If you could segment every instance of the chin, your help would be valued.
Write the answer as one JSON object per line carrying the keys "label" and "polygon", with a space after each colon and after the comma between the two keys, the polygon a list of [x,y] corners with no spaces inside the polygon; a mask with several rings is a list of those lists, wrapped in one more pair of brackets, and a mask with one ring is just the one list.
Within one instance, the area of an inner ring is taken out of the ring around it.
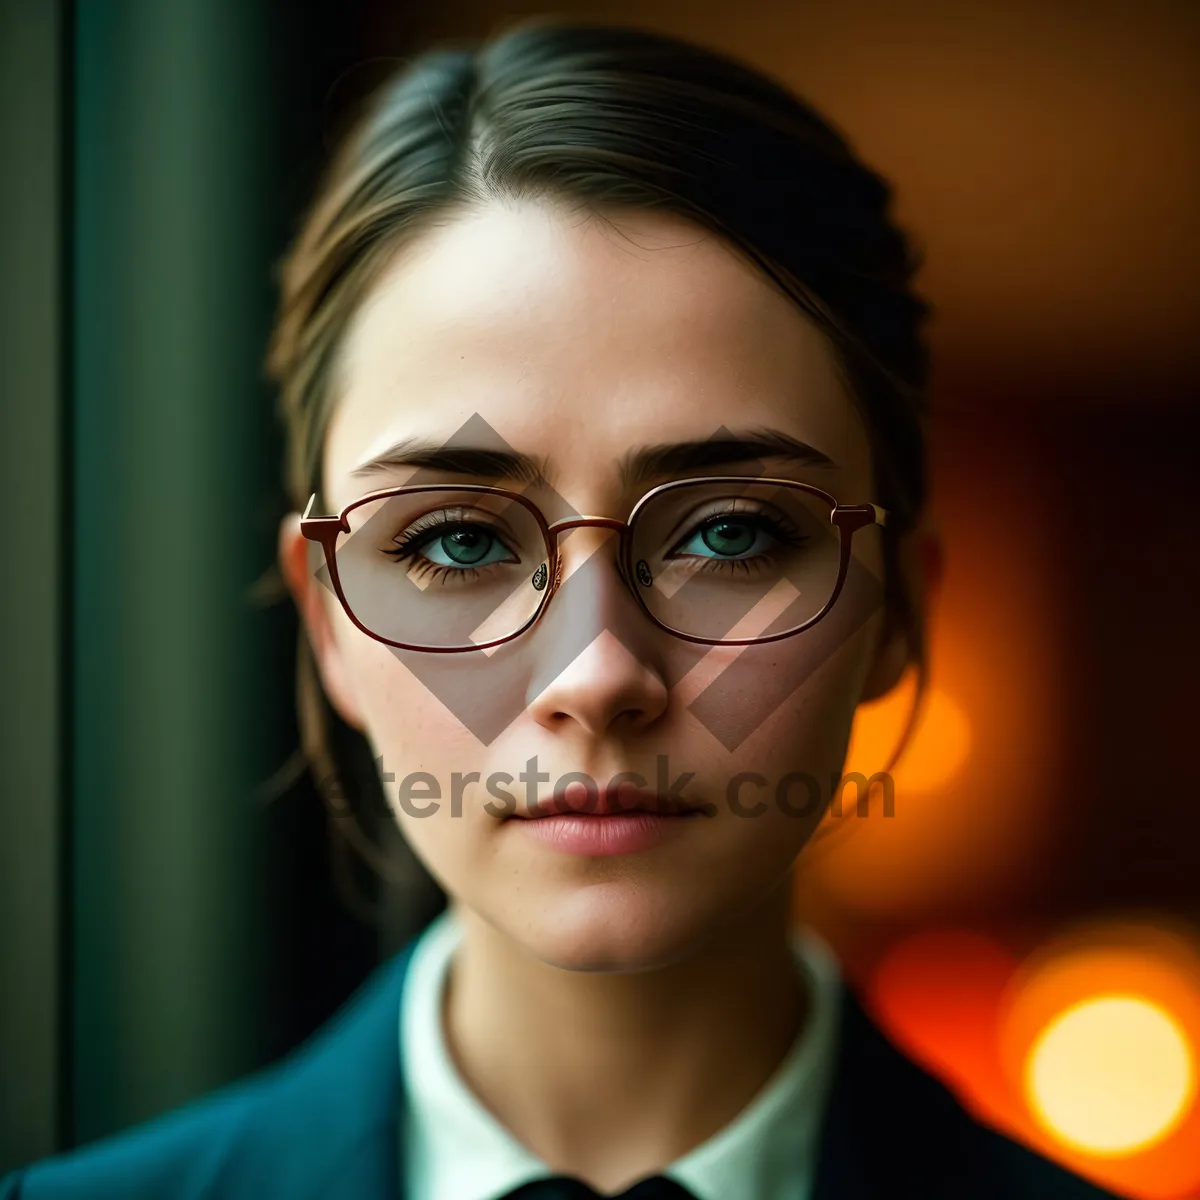
{"label": "chin", "polygon": [[568,970],[603,973],[629,973],[659,969],[691,954],[704,940],[710,929],[702,911],[689,909],[684,899],[673,900],[658,890],[632,881],[581,886],[572,897],[545,904],[512,934],[544,963]]}

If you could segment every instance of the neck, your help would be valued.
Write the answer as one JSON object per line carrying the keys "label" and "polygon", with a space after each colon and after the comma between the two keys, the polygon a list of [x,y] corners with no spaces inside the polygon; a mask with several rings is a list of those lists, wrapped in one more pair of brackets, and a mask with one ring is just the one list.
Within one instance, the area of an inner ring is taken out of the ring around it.
{"label": "neck", "polygon": [[807,1021],[810,999],[789,945],[791,874],[767,901],[684,960],[647,972],[602,974],[566,970],[543,963],[468,909],[459,912],[464,935],[451,967],[442,1009],[447,1045],[461,1075],[487,1108],[526,1146],[558,1173],[577,1175],[599,1190],[616,1191],[682,1156],[733,1120],[768,1080]]}

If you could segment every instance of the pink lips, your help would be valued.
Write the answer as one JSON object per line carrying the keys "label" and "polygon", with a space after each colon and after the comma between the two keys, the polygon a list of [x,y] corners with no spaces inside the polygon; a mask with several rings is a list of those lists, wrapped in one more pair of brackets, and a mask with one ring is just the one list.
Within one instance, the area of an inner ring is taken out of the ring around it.
{"label": "pink lips", "polygon": [[536,808],[517,813],[517,822],[523,833],[560,852],[591,856],[607,856],[635,853],[649,849],[667,840],[700,815],[699,809],[669,804],[653,793],[623,788],[620,797],[609,791],[590,796],[581,788],[573,788],[540,802]]}

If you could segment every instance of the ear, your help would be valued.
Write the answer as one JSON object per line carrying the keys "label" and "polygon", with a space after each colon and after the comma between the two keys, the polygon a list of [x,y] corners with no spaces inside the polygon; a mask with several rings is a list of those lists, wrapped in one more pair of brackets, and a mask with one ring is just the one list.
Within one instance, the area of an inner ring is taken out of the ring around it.
{"label": "ear", "polygon": [[362,731],[364,727],[360,708],[352,683],[352,676],[336,635],[335,619],[338,602],[334,593],[318,579],[316,573],[323,564],[323,556],[318,544],[304,537],[300,531],[300,514],[292,512],[281,520],[278,543],[278,556],[281,572],[295,603],[313,652],[323,688],[337,712],[351,726]]}
{"label": "ear", "polygon": [[[940,589],[944,571],[944,549],[941,535],[926,512],[901,539],[898,557],[902,585],[910,597],[917,620],[926,626],[933,601]],[[897,685],[909,664],[914,660],[915,649],[898,613],[890,608],[863,689],[861,701],[870,701],[883,696]]]}

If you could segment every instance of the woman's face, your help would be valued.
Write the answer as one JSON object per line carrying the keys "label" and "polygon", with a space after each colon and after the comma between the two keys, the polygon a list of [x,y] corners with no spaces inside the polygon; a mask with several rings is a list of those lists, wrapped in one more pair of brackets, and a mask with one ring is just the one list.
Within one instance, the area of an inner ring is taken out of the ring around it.
{"label": "woman's face", "polygon": [[[639,609],[617,573],[617,536],[600,528],[577,529],[562,542],[563,582],[539,623],[499,650],[439,655],[393,650],[356,629],[314,573],[293,518],[284,528],[282,556],[313,640],[326,690],[343,716],[366,734],[380,762],[384,793],[411,845],[449,894],[547,963],[584,970],[641,970],[686,955],[726,923],[745,917],[779,891],[830,798],[830,780],[842,767],[856,704],[894,683],[904,656],[884,630],[880,530],[871,526],[855,535],[850,580],[832,611],[811,629],[773,644],[698,647],[657,628]],[[409,483],[492,483],[523,491],[553,519],[569,512],[624,518],[648,487],[689,474],[775,475],[817,485],[847,504],[875,500],[867,435],[824,338],[799,310],[714,235],[672,215],[635,214],[603,219],[544,203],[460,213],[401,250],[360,310],[345,341],[336,405],[324,448],[325,497],[330,512],[378,489]],[[522,813],[531,798],[549,799],[567,772],[584,772],[601,786],[626,771],[712,812],[675,820],[668,837],[638,852],[600,856],[565,852],[534,836]],[[642,448],[751,437],[767,429],[816,449],[831,465],[817,465],[777,452],[635,478],[624,468]],[[415,466],[388,452],[411,439],[428,445],[503,448],[528,456],[548,477],[545,483],[449,472],[444,462]],[[795,778],[797,771],[819,782],[819,801]],[[500,772],[510,804],[487,790]]]}

